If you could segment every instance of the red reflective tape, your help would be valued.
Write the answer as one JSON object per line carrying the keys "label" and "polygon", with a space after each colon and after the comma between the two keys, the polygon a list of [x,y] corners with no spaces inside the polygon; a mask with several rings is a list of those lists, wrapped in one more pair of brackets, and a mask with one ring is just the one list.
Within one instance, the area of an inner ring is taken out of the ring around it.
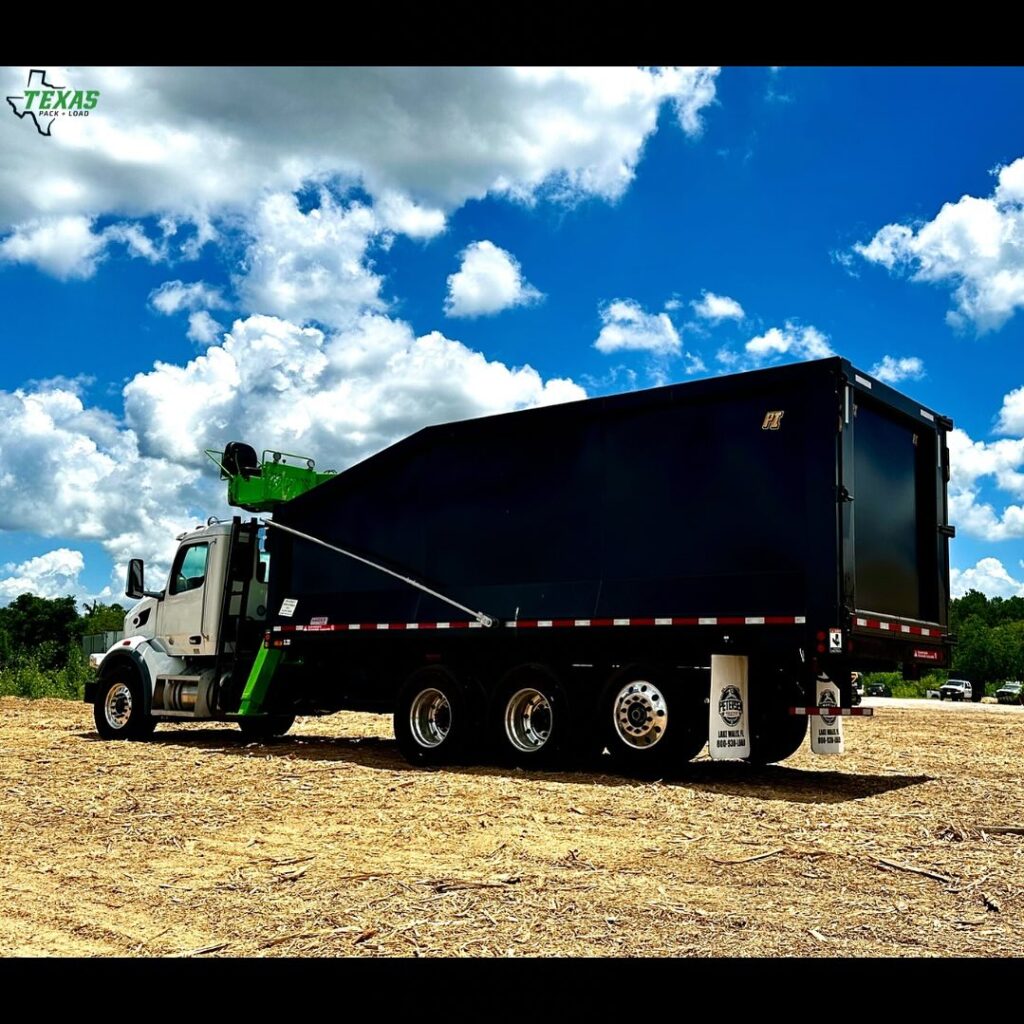
{"label": "red reflective tape", "polygon": [[734,616],[730,617],[718,617],[717,624],[720,625],[742,625],[746,624],[744,617],[737,617]]}
{"label": "red reflective tape", "polygon": [[672,624],[675,625],[690,626],[699,625],[699,619],[696,617],[687,617],[683,618],[672,618]]}
{"label": "red reflective tape", "polygon": [[575,627],[575,619],[554,619],[551,626],[560,628]]}
{"label": "red reflective tape", "polygon": [[591,626],[608,627],[612,626],[614,624],[614,620],[610,618],[605,618],[601,619],[590,619]]}
{"label": "red reflective tape", "polygon": [[652,617],[645,617],[643,618],[630,618],[630,626],[653,626],[656,620]]}

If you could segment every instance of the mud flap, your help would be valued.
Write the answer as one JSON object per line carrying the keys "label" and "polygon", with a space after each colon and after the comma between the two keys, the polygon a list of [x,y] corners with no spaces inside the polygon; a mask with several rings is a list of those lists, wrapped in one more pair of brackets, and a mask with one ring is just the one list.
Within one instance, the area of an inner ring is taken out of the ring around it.
{"label": "mud flap", "polygon": [[[814,754],[831,755],[842,754],[844,750],[843,719],[841,715],[829,715],[823,712],[811,718],[811,749]],[[840,689],[828,676],[821,674],[816,681],[816,704],[819,709],[840,706]]]}
{"label": "mud flap", "polygon": [[748,709],[748,672],[749,660],[746,656],[724,655],[712,655],[709,719],[709,751],[712,758],[718,760],[735,760],[748,758],[751,751]]}

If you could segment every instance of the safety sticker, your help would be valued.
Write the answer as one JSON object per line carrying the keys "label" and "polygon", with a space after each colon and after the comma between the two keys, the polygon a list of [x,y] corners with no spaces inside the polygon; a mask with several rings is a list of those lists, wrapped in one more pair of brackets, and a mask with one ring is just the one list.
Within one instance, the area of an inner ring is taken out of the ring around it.
{"label": "safety sticker", "polygon": [[297,606],[297,599],[288,598],[283,600],[279,613],[280,616],[290,617],[293,616]]}
{"label": "safety sticker", "polygon": [[837,653],[842,651],[842,630],[834,628],[829,630],[829,649],[830,653]]}

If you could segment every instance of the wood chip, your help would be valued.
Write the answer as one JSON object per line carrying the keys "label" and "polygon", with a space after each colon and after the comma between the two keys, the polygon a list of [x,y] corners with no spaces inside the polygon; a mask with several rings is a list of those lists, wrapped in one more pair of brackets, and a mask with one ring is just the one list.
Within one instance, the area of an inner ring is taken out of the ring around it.
{"label": "wood chip", "polygon": [[809,934],[821,943],[827,941],[826,936],[816,929],[809,929]]}
{"label": "wood chip", "polygon": [[987,893],[982,892],[983,901],[988,910],[994,912],[998,913],[1002,911],[1001,903],[993,896]]}
{"label": "wood chip", "polygon": [[177,954],[183,957],[192,957],[214,952],[221,950],[229,946],[231,942],[222,942],[222,943],[210,945],[197,949]]}
{"label": "wood chip", "polygon": [[355,944],[360,944],[365,942],[377,935],[379,930],[375,928],[370,929],[366,929],[353,940]]}
{"label": "wood chip", "polygon": [[953,884],[955,879],[930,870],[883,859],[879,859],[874,866],[883,868],[898,870],[915,874],[930,878],[948,884]]}
{"label": "wood chip", "polygon": [[716,864],[725,865],[735,865],[753,862],[763,860],[780,854],[785,852],[785,848],[778,848],[773,850],[758,854],[749,857],[733,860],[724,860],[711,857],[706,858]]}
{"label": "wood chip", "polygon": [[326,937],[340,934],[360,931],[360,926],[346,926],[319,930],[297,932],[271,938],[261,943],[260,948],[268,948],[294,940],[301,939]]}

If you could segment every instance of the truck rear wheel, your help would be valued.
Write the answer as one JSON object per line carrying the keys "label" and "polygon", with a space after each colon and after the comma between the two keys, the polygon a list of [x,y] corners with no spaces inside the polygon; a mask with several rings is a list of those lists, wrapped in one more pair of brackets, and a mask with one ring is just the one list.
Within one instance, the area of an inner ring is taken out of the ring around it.
{"label": "truck rear wheel", "polygon": [[803,744],[808,728],[808,717],[788,714],[790,706],[803,706],[807,702],[796,683],[765,680],[766,685],[762,691],[752,686],[753,694],[750,701],[750,713],[751,753],[747,760],[754,765],[765,765],[782,761],[794,754]]}
{"label": "truck rear wheel", "polygon": [[394,712],[394,735],[400,751],[408,762],[415,765],[434,765],[454,762],[465,756],[477,735],[477,711],[472,695],[448,669],[440,666],[431,666],[416,671],[408,678],[399,691]]}
{"label": "truck rear wheel", "polygon": [[671,678],[668,673],[638,665],[629,667],[614,674],[606,685],[599,705],[599,719],[601,736],[615,763],[626,770],[645,772],[676,768],[695,757],[707,740],[707,714],[704,699],[706,692],[699,686],[687,686],[682,680]]}
{"label": "truck rear wheel", "polygon": [[141,685],[136,675],[128,669],[120,666],[106,678],[101,678],[94,703],[94,719],[98,734],[105,739],[141,739],[150,736],[157,722],[146,712]]}
{"label": "truck rear wheel", "polygon": [[497,689],[489,714],[495,745],[504,757],[525,768],[545,767],[555,763],[568,746],[571,725],[568,702],[563,687],[551,671],[540,665],[524,665],[509,672]]}

